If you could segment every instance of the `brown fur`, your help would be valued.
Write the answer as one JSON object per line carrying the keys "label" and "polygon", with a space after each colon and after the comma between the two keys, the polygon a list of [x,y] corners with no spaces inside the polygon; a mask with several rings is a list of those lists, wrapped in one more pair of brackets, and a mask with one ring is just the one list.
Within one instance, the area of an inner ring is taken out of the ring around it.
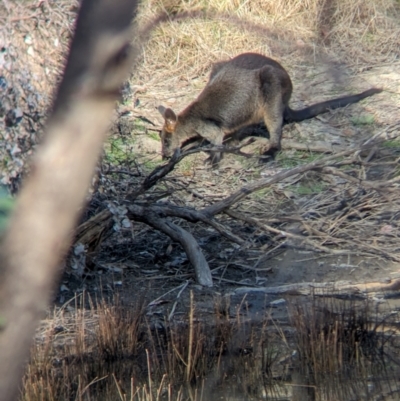
{"label": "brown fur", "polygon": [[[178,116],[170,108],[158,107],[165,120],[161,136],[163,158],[171,157],[175,150],[194,138],[203,138],[215,145],[221,145],[225,137],[246,126],[264,121],[270,136],[270,147],[264,154],[274,155],[276,151],[280,150],[282,129],[283,124],[308,119],[332,109],[345,106],[382,91],[379,89],[371,89],[356,95],[342,97],[313,105],[301,110],[293,110],[288,105],[292,92],[292,82],[286,70],[277,62],[263,55],[254,53],[243,53],[228,61],[218,62],[213,66],[208,83],[197,99],[182,111]],[[221,157],[220,153],[212,153],[211,158],[212,164],[218,163]]]}

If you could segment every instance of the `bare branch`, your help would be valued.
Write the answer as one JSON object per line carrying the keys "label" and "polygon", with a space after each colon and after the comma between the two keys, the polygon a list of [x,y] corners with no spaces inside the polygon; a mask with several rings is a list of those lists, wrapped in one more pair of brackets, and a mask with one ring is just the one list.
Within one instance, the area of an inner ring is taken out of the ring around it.
{"label": "bare branch", "polygon": [[145,216],[148,214],[156,214],[159,218],[172,217],[178,217],[190,222],[195,223],[201,221],[211,226],[228,239],[240,245],[244,245],[246,242],[241,238],[228,231],[225,227],[215,220],[208,217],[202,213],[194,209],[186,207],[180,207],[169,204],[154,204],[156,205],[146,206],[132,205],[128,207],[129,212],[128,217],[134,220],[138,220],[141,216]]}
{"label": "bare branch", "polygon": [[312,152],[321,153],[327,153],[327,154],[331,153],[340,152],[344,150],[344,146],[338,146],[327,144],[321,143],[323,144],[315,144],[303,143],[289,140],[282,138],[282,149],[292,149],[296,150]]}
{"label": "bare branch", "polygon": [[350,149],[312,162],[307,164],[296,167],[289,170],[278,173],[270,177],[256,181],[245,186],[223,200],[205,208],[201,211],[204,213],[212,216],[220,213],[248,195],[260,189],[264,188],[281,181],[287,178],[307,171],[319,169],[336,159],[350,154],[355,152],[355,149]]}
{"label": "bare branch", "polygon": [[211,287],[213,286],[211,272],[207,262],[195,238],[187,231],[173,223],[162,219],[157,215],[153,213],[149,213],[149,210],[145,209],[146,210],[141,209],[135,205],[135,207],[130,207],[129,209],[131,217],[134,217],[136,221],[141,221],[166,234],[171,238],[181,244],[185,251],[192,265],[194,266],[197,280],[198,283],[204,286]]}
{"label": "bare branch", "polygon": [[[128,217],[133,220],[140,221],[148,224],[147,217],[149,215],[157,216],[160,225],[150,224],[151,225],[168,235],[172,232],[171,239],[176,240],[176,233],[165,228],[164,224],[167,224],[165,218],[170,217],[178,217],[190,222],[195,223],[201,221],[211,226],[228,239],[240,245],[244,246],[246,243],[243,239],[232,233],[224,226],[212,218],[214,216],[224,211],[240,200],[251,193],[267,186],[271,185],[291,176],[311,170],[319,170],[325,166],[335,165],[338,158],[354,153],[358,149],[350,149],[331,156],[328,156],[308,164],[300,166],[264,179],[254,182],[244,187],[224,200],[207,207],[200,211],[189,208],[178,207],[170,204],[156,204],[143,206],[131,203],[139,194],[144,193],[146,189],[156,184],[158,180],[170,172],[180,160],[190,154],[198,152],[202,150],[200,147],[195,149],[190,149],[183,153],[176,152],[168,164],[156,169],[148,178],[138,191],[133,196],[129,196],[127,200],[130,204],[128,207]],[[97,236],[99,231],[104,227],[104,222],[111,218],[111,212],[105,211],[99,215],[94,217],[86,223],[78,228],[79,232],[77,236],[77,240],[86,243],[89,239]],[[319,251],[334,253],[335,252],[341,253],[322,246],[318,246],[301,236],[297,236],[293,234],[287,233],[288,236],[307,244],[315,249],[317,247]],[[280,233],[280,231],[269,226],[267,230]],[[214,147],[205,149],[220,150],[224,147]],[[232,217],[234,212],[228,212]]]}
{"label": "bare branch", "polygon": [[400,278],[387,283],[376,282],[362,283],[352,283],[351,281],[347,281],[311,283],[298,283],[274,287],[259,287],[255,288],[249,287],[242,287],[235,290],[235,294],[239,294],[255,292],[262,292],[267,294],[298,295],[313,295],[329,297],[341,297],[345,296],[348,299],[352,297],[365,298],[369,295],[379,294],[380,295],[389,295],[393,293],[397,295],[400,288]]}
{"label": "bare branch", "polygon": [[257,226],[266,231],[268,231],[286,238],[290,238],[296,240],[317,251],[329,253],[337,255],[347,255],[349,252],[349,250],[337,250],[326,247],[315,243],[304,236],[291,233],[283,230],[277,229],[271,226],[260,222],[256,219],[251,217],[242,215],[236,212],[230,210],[225,213],[233,218],[244,221],[253,226]]}
{"label": "bare branch", "polygon": [[394,180],[374,182],[372,181],[364,180],[353,177],[336,168],[332,167],[324,167],[322,170],[323,173],[335,175],[355,184],[359,186],[363,186],[371,188],[376,190],[385,189],[385,191],[394,192],[399,189],[391,188],[388,187],[400,178],[398,177]]}
{"label": "bare branch", "polygon": [[0,295],[0,315],[2,323],[0,335],[0,401],[9,401],[15,399],[35,328],[48,302],[59,272],[57,267],[70,242],[70,237],[86,195],[88,186],[108,127],[112,111],[122,83],[127,77],[131,66],[132,54],[129,50],[131,37],[130,23],[137,6],[136,0],[83,0],[63,79],[60,85],[44,141],[33,160],[31,174],[24,184],[16,203],[16,207],[1,248]]}

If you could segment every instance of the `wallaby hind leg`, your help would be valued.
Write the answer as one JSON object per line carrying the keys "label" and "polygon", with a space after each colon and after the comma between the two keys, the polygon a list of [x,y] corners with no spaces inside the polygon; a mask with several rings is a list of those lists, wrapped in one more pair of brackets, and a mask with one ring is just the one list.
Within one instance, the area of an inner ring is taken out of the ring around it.
{"label": "wallaby hind leg", "polygon": [[267,156],[274,157],[281,147],[281,141],[283,121],[283,116],[285,108],[284,102],[288,102],[291,92],[291,81],[286,71],[277,69],[270,66],[267,66],[260,71],[261,88],[263,100],[263,119],[269,133],[269,148],[261,154]]}
{"label": "wallaby hind leg", "polygon": [[281,141],[283,121],[283,113],[284,107],[280,100],[277,100],[274,104],[270,104],[264,115],[264,121],[269,133],[269,144],[268,149],[262,152],[262,156],[269,156],[270,158],[274,158],[276,154],[281,148]]}

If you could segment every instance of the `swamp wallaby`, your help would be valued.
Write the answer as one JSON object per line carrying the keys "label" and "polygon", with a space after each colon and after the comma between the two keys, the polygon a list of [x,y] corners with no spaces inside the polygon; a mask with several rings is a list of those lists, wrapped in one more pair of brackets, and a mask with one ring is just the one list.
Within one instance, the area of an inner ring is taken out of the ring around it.
{"label": "swamp wallaby", "polygon": [[[277,62],[265,56],[255,53],[243,53],[228,61],[219,62],[213,65],[208,83],[197,99],[186,108],[177,116],[172,109],[161,106],[158,109],[165,119],[161,134],[163,158],[171,157],[174,151],[195,138],[203,138],[215,145],[221,145],[225,137],[245,126],[258,123],[264,121],[269,133],[270,146],[264,154],[273,156],[280,148],[282,129],[283,123],[297,122],[309,119],[327,111],[354,103],[374,94],[381,92],[381,89],[373,88],[359,94],[342,97],[315,104],[300,110],[293,110],[288,105],[292,92],[292,82],[286,70]],[[212,153],[210,158],[213,165],[218,163],[221,157],[220,153]]]}

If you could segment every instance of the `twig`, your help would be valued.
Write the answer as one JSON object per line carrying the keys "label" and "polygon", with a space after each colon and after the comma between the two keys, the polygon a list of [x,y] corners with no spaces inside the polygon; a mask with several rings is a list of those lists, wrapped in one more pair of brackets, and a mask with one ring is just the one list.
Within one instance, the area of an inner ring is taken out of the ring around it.
{"label": "twig", "polygon": [[320,153],[332,153],[340,151],[342,151],[345,149],[342,147],[330,145],[332,147],[310,144],[306,143],[302,143],[289,140],[282,139],[282,149],[291,149]]}
{"label": "twig", "polygon": [[257,266],[262,262],[266,260],[270,255],[271,254],[282,246],[284,244],[278,244],[267,252],[260,256],[256,262],[251,269],[251,270],[260,271],[268,271],[271,269],[270,267],[266,269],[257,269]]}
{"label": "twig", "polygon": [[147,306],[147,308],[157,305],[158,301],[159,301],[167,295],[177,290],[181,290],[187,286],[188,282],[187,280],[186,282],[176,287],[171,289],[165,293],[158,297],[154,300],[150,302]]}
{"label": "twig", "polygon": [[355,149],[350,149],[331,156],[326,157],[301,166],[296,167],[286,171],[281,172],[270,177],[256,181],[243,187],[238,191],[223,200],[205,208],[201,211],[205,214],[212,216],[218,214],[227,209],[240,200],[246,197],[250,194],[260,189],[264,188],[281,181],[289,177],[312,170],[319,169],[335,159],[354,153]]}
{"label": "twig", "polygon": [[324,246],[315,243],[308,238],[300,235],[295,234],[282,230],[277,229],[266,224],[264,224],[258,220],[251,217],[242,215],[234,211],[228,210],[224,212],[230,216],[239,220],[242,220],[252,225],[255,225],[263,229],[274,233],[280,235],[285,238],[290,238],[298,240],[308,245],[314,249],[318,251],[337,255],[348,254],[349,250],[334,250]]}
{"label": "twig", "polygon": [[361,146],[364,147],[375,143],[393,139],[399,136],[400,134],[400,121],[397,122],[387,127],[375,134],[370,138],[364,142]]}
{"label": "twig", "polygon": [[390,185],[399,180],[399,176],[392,180],[388,181],[380,181],[376,182],[359,179],[351,176],[336,168],[332,167],[323,167],[322,172],[329,174],[335,175],[360,186],[365,186],[377,190],[384,189],[391,192],[398,190],[395,188],[390,188]]}
{"label": "twig", "polygon": [[178,300],[183,292],[185,290],[189,283],[188,279],[181,287],[182,287],[176,297],[176,299],[171,310],[171,311],[168,316],[168,321],[170,322],[174,314],[177,304]]}
{"label": "twig", "polygon": [[190,292],[190,299],[189,320],[189,328],[188,349],[187,361],[186,372],[186,381],[189,382],[190,380],[192,368],[192,357],[193,359],[192,351],[193,347],[194,331],[194,295],[192,289]]}
{"label": "twig", "polygon": [[198,153],[202,151],[202,149],[196,148],[182,153],[178,148],[174,153],[172,157],[167,164],[158,167],[154,169],[152,173],[145,179],[139,189],[136,190],[127,195],[126,200],[132,202],[139,196],[155,185],[161,179],[171,172],[180,161],[184,158],[192,154]]}

